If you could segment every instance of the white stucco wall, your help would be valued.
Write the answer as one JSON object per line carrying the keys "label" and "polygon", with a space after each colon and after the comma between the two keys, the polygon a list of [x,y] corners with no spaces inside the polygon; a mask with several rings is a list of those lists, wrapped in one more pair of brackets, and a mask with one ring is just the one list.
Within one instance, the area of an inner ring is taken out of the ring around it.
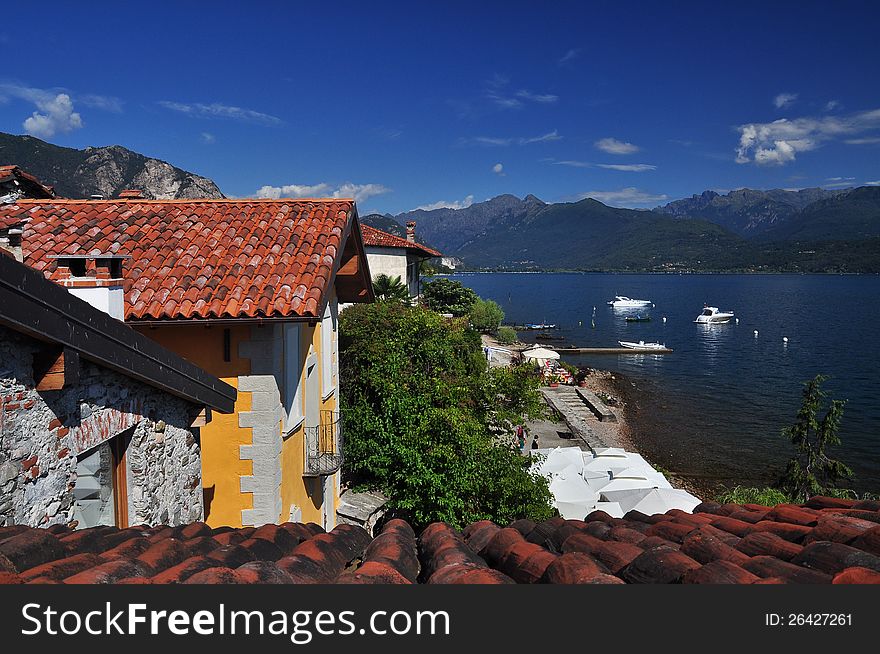
{"label": "white stucco wall", "polygon": [[[398,248],[367,246],[365,250],[371,275],[374,280],[379,274],[385,274],[394,277],[399,276],[402,282],[407,284],[410,296],[415,297],[419,296],[418,259],[414,256],[408,256],[406,248]],[[414,267],[408,277],[408,263]]]}

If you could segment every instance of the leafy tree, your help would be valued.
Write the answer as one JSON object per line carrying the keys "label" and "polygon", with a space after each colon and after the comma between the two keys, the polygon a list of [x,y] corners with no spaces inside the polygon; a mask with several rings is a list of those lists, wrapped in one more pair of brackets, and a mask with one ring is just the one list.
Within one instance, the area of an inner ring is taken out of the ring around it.
{"label": "leafy tree", "polygon": [[507,345],[515,343],[518,338],[517,332],[512,327],[502,326],[504,327],[499,327],[495,335],[499,343]]}
{"label": "leafy tree", "polygon": [[475,292],[471,289],[454,280],[442,278],[431,282],[425,283],[423,289],[423,297],[428,307],[433,310],[440,313],[450,313],[454,316],[465,316],[478,298]]}
{"label": "leafy tree", "polygon": [[392,513],[420,527],[438,519],[460,527],[477,520],[488,519],[503,523],[525,516],[540,521],[553,515],[547,480],[530,471],[530,460],[513,447],[497,444],[494,435],[499,429],[539,410],[540,402],[532,379],[525,369],[487,370],[478,334],[462,322],[448,323],[437,313],[421,307],[410,308],[389,303],[354,305],[340,315],[341,402],[346,440],[345,481],[352,486],[379,489],[391,498],[388,505]]}
{"label": "leafy tree", "polygon": [[491,300],[484,300],[478,297],[473,304],[469,312],[469,317],[472,327],[481,333],[493,333],[498,330],[505,314],[499,305],[495,302]]}
{"label": "leafy tree", "polygon": [[378,275],[373,282],[374,292],[378,301],[409,302],[410,298],[408,288],[401,280],[401,276],[396,276],[392,277],[384,273]]}
{"label": "leafy tree", "polygon": [[840,479],[852,477],[852,470],[843,463],[829,457],[826,452],[830,446],[840,445],[841,441],[838,434],[841,419],[846,401],[833,399],[820,420],[819,415],[828,394],[820,387],[827,377],[823,375],[819,375],[804,384],[803,401],[794,424],[783,429],[782,434],[797,448],[797,453],[790,461],[777,486],[797,501],[806,502],[811,496],[827,493],[829,489],[833,489]]}

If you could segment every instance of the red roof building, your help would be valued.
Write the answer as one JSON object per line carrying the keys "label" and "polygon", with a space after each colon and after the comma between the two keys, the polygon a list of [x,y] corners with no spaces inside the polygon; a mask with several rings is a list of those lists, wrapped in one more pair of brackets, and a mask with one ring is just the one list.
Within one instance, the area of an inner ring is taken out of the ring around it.
{"label": "red roof building", "polygon": [[402,238],[366,225],[362,226],[362,234],[373,279],[382,273],[392,278],[398,277],[407,286],[411,298],[416,299],[420,294],[419,272],[420,264],[423,260],[443,256],[439,252],[415,241],[415,222],[407,222],[407,239]]}
{"label": "red roof building", "polygon": [[113,200],[20,200],[0,206],[0,238],[4,229],[20,232],[21,252],[24,262],[79,296],[116,308],[126,323],[239,390],[234,414],[216,417],[202,429],[202,463],[206,521],[209,525],[239,527],[299,519],[329,528],[334,526],[342,452],[338,433],[338,302],[369,302],[374,297],[355,204],[352,199],[289,199],[145,200],[132,192]]}

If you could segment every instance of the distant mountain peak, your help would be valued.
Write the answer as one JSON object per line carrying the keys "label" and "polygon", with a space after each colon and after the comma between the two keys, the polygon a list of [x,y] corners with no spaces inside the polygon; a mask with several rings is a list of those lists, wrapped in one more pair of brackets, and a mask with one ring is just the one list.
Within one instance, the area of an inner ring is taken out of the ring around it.
{"label": "distant mountain peak", "polygon": [[80,150],[55,145],[30,136],[17,136],[0,132],[0,164],[14,164],[35,176],[43,183],[54,187],[58,196],[73,199],[89,198],[93,195],[101,195],[106,198],[116,197],[121,190],[135,188],[141,190],[146,198],[155,199],[199,198],[218,199],[225,197],[212,180],[181,169],[167,162],[140,154],[117,144],[98,147],[90,146]]}

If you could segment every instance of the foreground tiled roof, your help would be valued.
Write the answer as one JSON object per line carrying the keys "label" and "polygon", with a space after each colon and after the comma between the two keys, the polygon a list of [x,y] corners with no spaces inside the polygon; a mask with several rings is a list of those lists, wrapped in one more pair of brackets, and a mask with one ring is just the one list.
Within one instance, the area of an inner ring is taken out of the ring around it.
{"label": "foreground tiled roof", "polygon": [[111,254],[131,257],[124,262],[126,320],[139,320],[316,316],[330,283],[336,259],[341,254],[345,229],[355,210],[353,200],[163,200],[109,200],[20,201],[0,208],[0,221],[26,220],[22,243],[26,263],[50,276],[57,266],[53,256]]}
{"label": "foreground tiled roof", "polygon": [[364,244],[368,246],[403,248],[420,252],[430,257],[441,257],[441,253],[433,249],[418,243],[412,242],[392,234],[377,229],[367,225],[362,225],[361,227]]}
{"label": "foreground tiled roof", "polygon": [[62,526],[44,530],[21,527],[0,528],[0,583],[358,583],[502,584],[519,583],[584,584],[661,583],[880,583],[880,501],[857,502],[818,497],[802,506],[719,505],[705,502],[692,514],[676,510],[652,516],[631,512],[619,520],[597,511],[580,521],[554,518],[539,524],[523,519],[503,528],[488,521],[475,522],[460,532],[441,522],[430,525],[417,537],[407,523],[393,519],[372,539],[361,528],[342,525],[327,533],[314,524],[267,525],[256,529],[210,528],[201,523],[175,528],[165,527],[117,529],[109,526],[71,532]]}

